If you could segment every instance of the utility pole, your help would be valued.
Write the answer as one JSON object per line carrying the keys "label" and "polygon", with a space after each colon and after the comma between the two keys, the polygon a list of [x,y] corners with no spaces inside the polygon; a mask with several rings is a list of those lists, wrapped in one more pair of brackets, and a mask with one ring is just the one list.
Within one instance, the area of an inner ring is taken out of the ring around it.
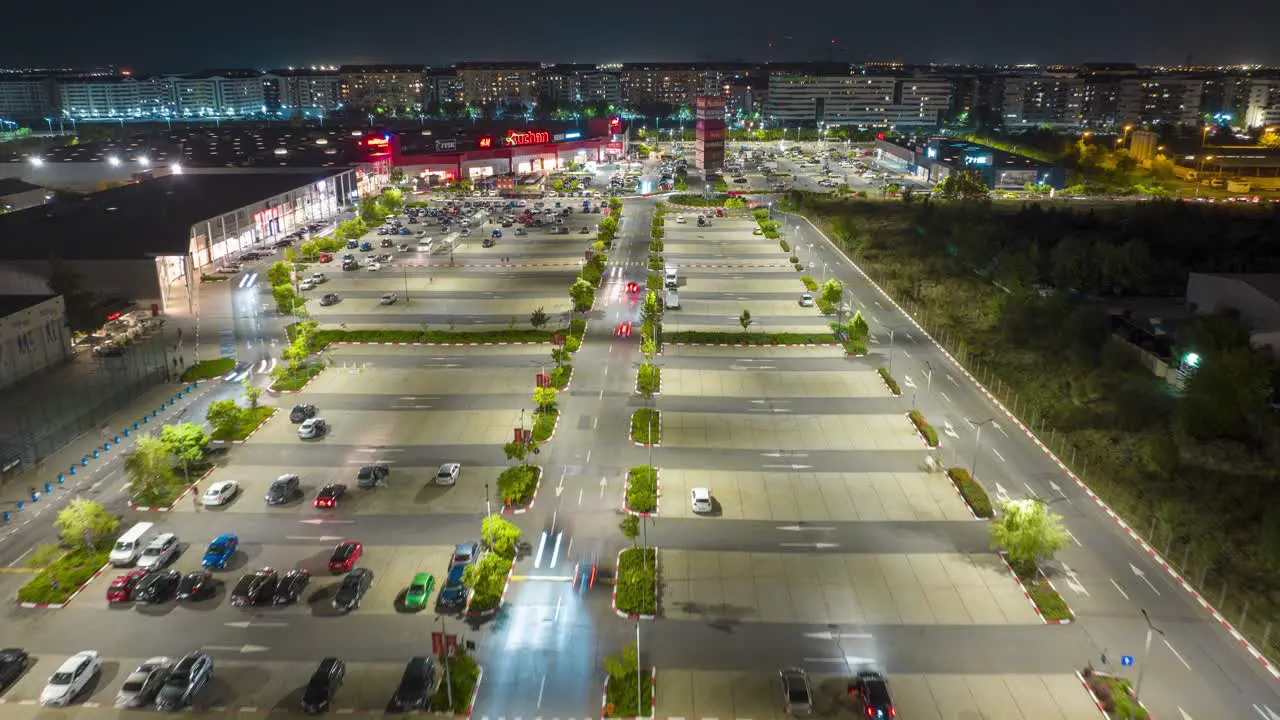
{"label": "utility pole", "polygon": [[442,629],[442,639],[444,642],[445,649],[443,662],[444,666],[447,697],[450,709],[452,712],[453,704],[452,687],[450,674],[449,657],[447,643],[447,628],[444,615],[439,615],[436,619],[440,621]]}
{"label": "utility pole", "polygon": [[1154,626],[1146,610],[1142,608],[1140,611],[1147,625],[1147,632],[1145,638],[1143,660],[1139,667],[1138,675],[1135,682],[1133,691],[1135,703],[1140,699],[1140,692],[1145,672],[1146,667],[1148,663],[1154,634],[1158,633],[1163,637],[1166,632]]}

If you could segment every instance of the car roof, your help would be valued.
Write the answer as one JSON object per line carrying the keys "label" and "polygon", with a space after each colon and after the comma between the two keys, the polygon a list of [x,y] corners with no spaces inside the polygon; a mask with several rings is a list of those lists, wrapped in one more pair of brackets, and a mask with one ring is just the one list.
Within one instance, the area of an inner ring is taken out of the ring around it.
{"label": "car roof", "polygon": [[709,499],[710,496],[709,489],[705,488],[692,488],[692,497],[699,499]]}
{"label": "car roof", "polygon": [[207,491],[224,488],[235,484],[235,480],[219,480],[210,485]]}
{"label": "car roof", "polygon": [[162,533],[153,540],[150,545],[154,547],[155,546],[164,544],[176,538],[176,535],[172,533]]}
{"label": "car roof", "polygon": [[224,543],[229,541],[233,541],[237,540],[237,535],[230,533],[225,533],[217,536],[213,539],[210,544],[213,544],[221,542]]}
{"label": "car roof", "polygon": [[86,657],[89,657],[92,651],[80,651],[66,659],[59,667],[58,672],[73,672],[83,662]]}

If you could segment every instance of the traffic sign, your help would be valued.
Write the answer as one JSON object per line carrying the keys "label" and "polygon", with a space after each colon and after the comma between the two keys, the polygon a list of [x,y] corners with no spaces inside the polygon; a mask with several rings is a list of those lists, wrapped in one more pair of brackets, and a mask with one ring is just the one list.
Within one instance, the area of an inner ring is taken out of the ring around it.
{"label": "traffic sign", "polygon": [[445,636],[443,632],[437,631],[431,632],[432,650],[433,656],[437,657],[443,654],[445,645]]}
{"label": "traffic sign", "polygon": [[1121,666],[1130,666],[1134,665],[1134,660],[1133,656],[1126,655],[1121,657]]}
{"label": "traffic sign", "polygon": [[560,333],[556,333],[552,335],[552,342],[553,346],[563,346],[565,343],[565,335]]}

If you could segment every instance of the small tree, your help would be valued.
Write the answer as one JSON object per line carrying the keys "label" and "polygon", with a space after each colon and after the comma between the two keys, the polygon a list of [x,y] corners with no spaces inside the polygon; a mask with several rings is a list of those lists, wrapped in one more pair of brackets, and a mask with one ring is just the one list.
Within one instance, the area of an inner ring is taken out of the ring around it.
{"label": "small tree", "polygon": [[743,329],[744,333],[747,332],[753,321],[752,317],[748,309],[744,309],[738,319],[740,324]]}
{"label": "small tree", "polygon": [[90,548],[114,536],[120,521],[108,512],[102,504],[81,498],[73,498],[67,506],[58,512],[55,523],[63,543],[68,546],[84,545]]}
{"label": "small tree", "polygon": [[591,283],[580,277],[569,287],[569,296],[575,310],[582,312],[589,310],[594,301],[594,288]]}
{"label": "small tree", "polygon": [[841,302],[843,289],[842,284],[839,280],[831,279],[826,282],[822,287],[820,298],[824,301],[834,306]]}
{"label": "small tree", "polygon": [[262,390],[250,383],[248,379],[244,379],[242,383],[244,387],[244,396],[251,409],[257,409]]}
{"label": "small tree", "polygon": [[210,403],[206,416],[207,420],[213,428],[215,434],[230,435],[237,432],[244,420],[244,410],[233,400],[223,400]]}
{"label": "small tree", "polygon": [[1001,502],[1002,513],[991,525],[991,544],[994,549],[1003,549],[1010,563],[1019,574],[1032,573],[1039,561],[1051,559],[1057,551],[1068,546],[1070,535],[1063,525],[1061,516],[1048,510],[1047,502],[1036,499],[1020,499]]}
{"label": "small tree", "polygon": [[542,306],[539,306],[531,312],[529,320],[531,326],[536,329],[539,329],[545,326],[549,322],[549,317]]}
{"label": "small tree", "polygon": [[546,411],[555,406],[558,394],[558,390],[553,387],[540,387],[534,389],[533,400],[539,411]]}
{"label": "small tree", "polygon": [[643,337],[641,345],[641,351],[648,361],[651,361],[656,353],[656,343],[654,338],[650,337]]}
{"label": "small tree", "polygon": [[161,428],[160,441],[167,452],[177,458],[179,462],[192,463],[197,463],[203,460],[209,439],[202,426],[190,422],[177,425],[166,425]]}
{"label": "small tree", "polygon": [[293,285],[286,283],[284,284],[276,284],[272,286],[272,296],[277,306],[277,311],[281,314],[293,314],[295,310],[304,304],[306,299],[298,294]]}
{"label": "small tree", "polygon": [[525,462],[530,454],[533,454],[538,447],[538,443],[531,439],[529,443],[519,443],[514,441],[504,444],[503,448],[504,454],[508,460],[521,462]]}
{"label": "small tree", "polygon": [[289,264],[285,262],[274,262],[268,269],[266,273],[269,282],[271,286],[284,285],[290,284],[291,280],[291,273]]}
{"label": "small tree", "polygon": [[514,558],[516,553],[515,547],[522,535],[521,530],[515,525],[496,514],[492,514],[482,520],[482,541],[493,551],[507,558]]}
{"label": "small tree", "polygon": [[628,514],[620,523],[619,528],[624,537],[631,541],[635,548],[637,538],[639,537],[640,531],[639,516]]}
{"label": "small tree", "polygon": [[130,491],[135,495],[159,491],[173,481],[173,456],[160,439],[150,436],[140,436],[132,452],[125,457],[124,468]]}

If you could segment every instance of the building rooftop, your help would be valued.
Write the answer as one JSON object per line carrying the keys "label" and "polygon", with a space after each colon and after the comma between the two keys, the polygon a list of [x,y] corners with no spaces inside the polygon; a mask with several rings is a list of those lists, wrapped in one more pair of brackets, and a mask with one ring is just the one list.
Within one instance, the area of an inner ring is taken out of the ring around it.
{"label": "building rooftop", "polygon": [[[141,164],[142,159],[153,165],[165,165],[177,162],[188,167],[322,167],[363,162],[367,154],[359,143],[364,132],[354,136],[352,130],[339,128],[319,129],[294,128],[278,124],[274,126],[243,126],[229,125],[218,128],[177,128],[173,130],[138,134],[125,139],[63,145],[38,152],[45,163],[108,162],[113,158],[123,163]],[[0,163],[28,162],[30,153],[6,151],[0,147]]]}
{"label": "building rooftop", "polygon": [[54,295],[0,295],[0,318],[4,318],[39,304],[56,296]]}
{"label": "building rooftop", "polygon": [[0,178],[0,197],[18,194],[40,189],[42,187],[24,181],[18,178],[9,177],[7,178]]}
{"label": "building rooftop", "polygon": [[182,174],[146,180],[86,195],[59,196],[49,203],[0,216],[0,260],[44,260],[54,256],[65,259],[128,259],[185,254],[189,247],[191,226],[276,195],[307,186],[345,171],[345,167],[292,173]]}
{"label": "building rooftop", "polygon": [[1280,305],[1280,273],[1202,273],[1210,276],[1233,280],[1247,285],[1276,303]]}

